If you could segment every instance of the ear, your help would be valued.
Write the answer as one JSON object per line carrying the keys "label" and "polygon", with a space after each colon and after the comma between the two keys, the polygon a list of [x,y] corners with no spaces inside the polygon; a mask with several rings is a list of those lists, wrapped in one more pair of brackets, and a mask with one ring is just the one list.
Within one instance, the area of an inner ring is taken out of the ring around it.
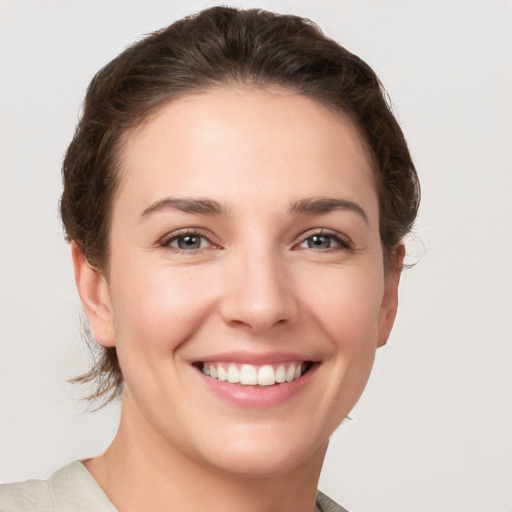
{"label": "ear", "polygon": [[71,247],[74,269],[76,286],[94,338],[99,344],[105,347],[110,347],[115,346],[115,340],[113,324],[113,315],[108,282],[102,273],[91,266],[86,257],[83,251],[75,242],[71,242]]}
{"label": "ear", "polygon": [[389,336],[395,320],[398,304],[398,287],[402,270],[405,253],[405,247],[401,245],[396,248],[393,255],[391,268],[385,270],[385,287],[379,315],[378,347],[385,345]]}

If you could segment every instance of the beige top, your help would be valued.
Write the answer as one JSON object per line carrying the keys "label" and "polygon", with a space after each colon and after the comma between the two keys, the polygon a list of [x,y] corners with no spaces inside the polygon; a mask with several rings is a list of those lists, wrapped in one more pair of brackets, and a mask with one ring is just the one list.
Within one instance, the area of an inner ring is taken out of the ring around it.
{"label": "beige top", "polygon": [[[80,461],[76,461],[53,473],[48,480],[30,480],[18,483],[0,485],[0,512],[118,512],[92,476]],[[317,506],[321,512],[348,512],[318,490],[317,497]]]}

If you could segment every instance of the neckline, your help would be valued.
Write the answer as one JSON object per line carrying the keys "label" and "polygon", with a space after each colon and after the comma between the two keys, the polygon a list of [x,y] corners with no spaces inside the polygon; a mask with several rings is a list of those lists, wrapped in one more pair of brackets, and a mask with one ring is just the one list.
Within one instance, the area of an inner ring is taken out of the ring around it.
{"label": "neckline", "polygon": [[53,473],[48,480],[48,486],[55,508],[55,512],[66,512],[73,509],[77,512],[117,512],[117,510],[94,478],[85,467],[81,461],[74,461]]}
{"label": "neckline", "polygon": [[[48,480],[48,484],[50,492],[55,508],[55,512],[66,512],[72,507],[77,512],[118,512],[103,490],[95,479],[82,462],[78,460],[70,463],[53,473]],[[318,502],[319,496],[319,490],[315,500],[315,512],[323,512]]]}

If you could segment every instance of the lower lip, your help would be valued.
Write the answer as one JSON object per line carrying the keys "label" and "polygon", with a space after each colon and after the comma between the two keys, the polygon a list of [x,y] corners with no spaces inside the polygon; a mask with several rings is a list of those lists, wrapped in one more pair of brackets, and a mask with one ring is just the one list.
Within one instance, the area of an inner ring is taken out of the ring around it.
{"label": "lower lip", "polygon": [[314,364],[304,375],[297,379],[292,381],[270,386],[246,386],[239,384],[234,384],[205,376],[201,372],[197,371],[198,375],[213,393],[225,400],[239,407],[252,408],[270,408],[275,407],[289,400],[302,391],[309,382],[319,366],[318,364]]}

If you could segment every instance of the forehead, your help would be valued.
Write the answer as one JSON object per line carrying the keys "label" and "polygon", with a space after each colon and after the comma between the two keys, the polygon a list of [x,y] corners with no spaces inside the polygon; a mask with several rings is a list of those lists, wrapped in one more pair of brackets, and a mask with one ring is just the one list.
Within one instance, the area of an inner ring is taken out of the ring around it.
{"label": "forehead", "polygon": [[137,197],[150,202],[165,194],[208,196],[212,193],[248,199],[257,191],[278,202],[286,191],[287,196],[324,195],[338,186],[344,194],[375,193],[375,182],[372,167],[363,141],[356,127],[349,117],[329,109],[323,105],[301,94],[281,88],[263,89],[252,87],[229,87],[186,96],[165,104],[142,124],[127,135],[120,154],[120,186],[118,195],[136,192]]}

